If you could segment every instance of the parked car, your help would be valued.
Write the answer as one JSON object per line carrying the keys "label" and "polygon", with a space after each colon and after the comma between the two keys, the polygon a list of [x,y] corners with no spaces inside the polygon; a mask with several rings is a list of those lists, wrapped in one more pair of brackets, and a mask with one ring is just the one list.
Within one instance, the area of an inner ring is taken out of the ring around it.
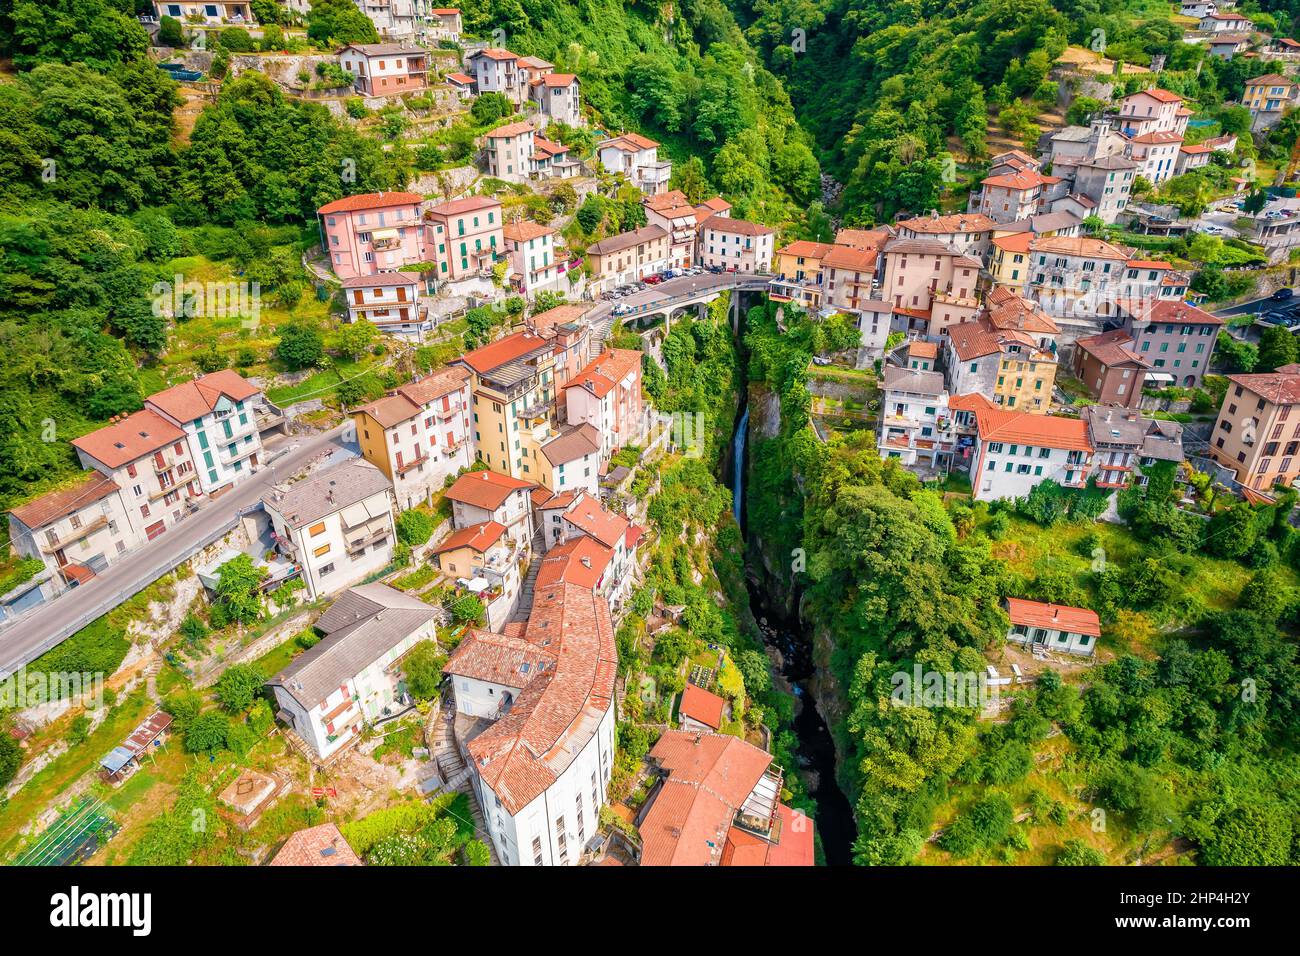
{"label": "parked car", "polygon": [[1221,235],[1224,233],[1224,229],[1219,226],[1211,224],[1205,224],[1200,227],[1199,231],[1204,234],[1209,235]]}
{"label": "parked car", "polygon": [[1274,291],[1270,298],[1274,301],[1285,301],[1291,299],[1294,294],[1294,290],[1288,287],[1284,287]]}

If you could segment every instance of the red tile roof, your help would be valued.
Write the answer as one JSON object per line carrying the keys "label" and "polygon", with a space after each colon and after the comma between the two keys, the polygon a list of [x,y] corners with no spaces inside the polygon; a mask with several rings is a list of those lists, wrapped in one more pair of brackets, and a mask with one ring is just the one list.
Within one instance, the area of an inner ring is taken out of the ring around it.
{"label": "red tile roof", "polygon": [[734,825],[729,831],[721,860],[721,866],[814,866],[815,862],[813,822],[805,814],[778,803],[775,827],[772,836],[776,842],[771,842]]}
{"label": "red tile roof", "polygon": [[480,630],[472,630],[458,646],[444,669],[446,673],[519,689],[523,688],[534,678],[556,665],[556,654],[550,649],[541,647],[519,636],[508,636]]}
{"label": "red tile roof", "polygon": [[518,242],[525,242],[535,238],[554,234],[557,230],[529,221],[521,221],[503,226],[503,235],[505,239]]}
{"label": "red tile roof", "polygon": [[769,768],[771,755],[735,737],[669,729],[661,737],[649,754],[669,774],[639,828],[643,843],[641,863],[647,866],[678,865],[708,865],[720,862],[726,838],[736,813]]}
{"label": "red tile roof", "polygon": [[133,413],[117,422],[73,440],[71,444],[110,468],[119,467],[183,439],[184,431],[148,409]]}
{"label": "red tile roof", "polygon": [[1173,103],[1182,102],[1183,98],[1176,94],[1169,91],[1156,87],[1150,87],[1136,92],[1123,99],[1125,99],[1144,94],[1151,96],[1161,102],[1168,103]]}
{"label": "red tile roof", "polygon": [[613,550],[585,535],[579,535],[549,549],[542,560],[535,583],[536,588],[568,583],[589,589],[596,589],[614,556]]}
{"label": "red tile roof", "polygon": [[209,374],[156,393],[146,398],[146,405],[154,406],[175,420],[184,423],[196,420],[212,412],[223,396],[233,402],[245,400],[259,394],[260,390],[233,370],[228,369]]}
{"label": "red tile roof", "polygon": [[778,254],[817,259],[819,260],[826,256],[834,247],[832,244],[815,242],[806,240],[797,240],[778,250]]}
{"label": "red tile roof", "polygon": [[1284,366],[1273,372],[1265,373],[1229,375],[1229,381],[1244,388],[1274,404],[1290,405],[1300,403],[1300,365]]}
{"label": "red tile roof", "polygon": [[[754,237],[774,234],[774,230],[769,227],[757,223],[715,214],[705,219],[703,225],[707,228],[729,234],[742,235]],[[688,212],[694,211],[688,207]]]}
{"label": "red tile roof", "polygon": [[914,232],[928,234],[976,233],[992,231],[999,226],[989,217],[981,213],[957,213],[959,214],[921,216],[896,222],[898,229],[907,229]]}
{"label": "red tile roof", "polygon": [[443,203],[432,207],[428,210],[429,214],[435,216],[446,217],[468,213],[478,210],[502,206],[498,200],[485,196],[469,196]]}
{"label": "red tile roof", "polygon": [[1092,446],[1088,434],[1087,424],[1083,420],[999,409],[989,410],[976,409],[975,413],[978,433],[981,441],[999,441],[1023,444],[1039,447],[1044,446],[1058,449],[1092,451]]}
{"label": "red tile roof", "polygon": [[874,271],[878,253],[876,249],[865,250],[846,245],[835,244],[822,260],[822,266],[831,268],[849,270],[862,273],[869,273]]}
{"label": "red tile roof", "polygon": [[463,548],[469,548],[481,554],[497,543],[506,532],[505,526],[495,521],[491,520],[468,526],[453,533],[436,548],[433,553],[440,554]]}
{"label": "red tile roof", "polygon": [[470,55],[471,59],[478,56],[484,56],[490,59],[506,61],[507,60],[518,60],[519,56],[505,49],[497,48],[485,48]]}
{"label": "red tile roof", "polygon": [[464,387],[469,381],[471,376],[468,370],[459,366],[452,366],[435,371],[421,379],[401,386],[397,389],[398,393],[417,405],[422,406]]}
{"label": "red tile roof", "polygon": [[1132,338],[1122,330],[1113,330],[1104,333],[1076,340],[1076,345],[1108,367],[1124,365],[1132,365],[1149,370],[1151,365],[1130,347],[1133,343]]}
{"label": "red tile roof", "polygon": [[[519,812],[554,783],[589,742],[613,704],[617,659],[612,621],[606,600],[587,589],[568,583],[537,589],[523,640],[555,657],[555,664],[534,675],[521,690],[509,711],[467,744],[479,777],[513,816]],[[455,668],[465,645],[464,641],[453,654],[447,669]]]}
{"label": "red tile roof", "polygon": [[486,373],[547,345],[548,340],[529,329],[524,329],[462,355],[460,360],[479,373]]}
{"label": "red tile roof", "polygon": [[1100,637],[1100,624],[1098,615],[1092,610],[1068,606],[1051,604],[1017,598],[1007,598],[1008,615],[1012,624],[1046,628]]}
{"label": "red tile roof", "polygon": [[385,208],[404,205],[421,204],[425,198],[418,193],[397,191],[359,194],[342,198],[326,204],[318,209],[318,214],[324,214]]}
{"label": "red tile roof", "polygon": [[607,509],[597,500],[591,496],[583,494],[572,507],[565,512],[565,519],[582,531],[608,547],[615,548],[624,537],[630,525],[628,519]]}
{"label": "red tile roof", "polygon": [[343,837],[337,826],[331,822],[309,828],[292,834],[269,864],[273,866],[362,866],[362,861]]}
{"label": "red tile roof", "polygon": [[704,724],[716,731],[721,727],[726,703],[725,699],[689,682],[684,690],[679,707],[679,714],[685,718],[689,718]]}
{"label": "red tile roof", "polygon": [[388,429],[417,417],[421,411],[419,407],[400,394],[386,396],[353,409],[350,414],[354,416],[363,415],[373,419],[384,429]]}
{"label": "red tile roof", "polygon": [[515,123],[507,124],[492,130],[486,135],[490,139],[511,138],[526,133],[535,132],[535,128],[529,122],[517,122]]}
{"label": "red tile roof", "polygon": [[1155,303],[1142,317],[1156,323],[1210,324],[1222,325],[1224,320],[1204,310],[1183,301],[1163,299]]}
{"label": "red tile roof", "polygon": [[612,146],[626,152],[632,152],[657,148],[659,144],[655,141],[636,133],[625,133],[598,144],[598,149]]}
{"label": "red tile roof", "polygon": [[475,471],[462,474],[444,494],[453,501],[460,501],[485,510],[493,511],[504,503],[513,492],[522,489],[532,489],[533,483],[488,471]]}
{"label": "red tile roof", "polygon": [[49,493],[12,509],[10,513],[27,527],[34,530],[68,516],[117,492],[120,486],[97,471],[92,471],[76,484],[65,489]]}
{"label": "red tile roof", "polygon": [[607,348],[578,373],[571,381],[565,384],[565,389],[582,386],[597,397],[602,397],[628,376],[639,373],[641,366],[641,357],[643,353],[638,350]]}

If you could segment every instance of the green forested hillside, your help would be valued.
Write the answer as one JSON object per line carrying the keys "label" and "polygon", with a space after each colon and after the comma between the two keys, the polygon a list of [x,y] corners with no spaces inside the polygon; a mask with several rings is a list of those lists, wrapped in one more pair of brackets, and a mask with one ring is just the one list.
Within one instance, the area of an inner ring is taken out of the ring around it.
{"label": "green forested hillside", "polygon": [[[986,132],[990,123],[1033,130],[1032,117],[1057,97],[1047,78],[1051,64],[1069,44],[1104,49],[1105,56],[1148,67],[1154,53],[1168,57],[1160,77],[1137,75],[1124,78],[1125,89],[1157,82],[1192,99],[1202,115],[1214,116],[1226,100],[1239,98],[1243,79],[1265,71],[1265,64],[1241,58],[1226,62],[1209,56],[1205,47],[1181,42],[1189,20],[1174,22],[1177,5],[1160,0],[729,0],[749,39],[790,94],[801,124],[815,136],[823,166],[845,185],[841,211],[847,223],[885,222],[900,210],[916,212],[939,205],[949,151],[976,164],[987,155]],[[1279,8],[1277,15],[1253,12],[1251,2],[1239,6],[1256,20],[1259,29],[1289,36],[1293,14],[1281,4],[1265,0],[1265,9]]]}
{"label": "green forested hillside", "polygon": [[503,40],[515,53],[538,55],[581,77],[583,95],[607,130],[636,129],[662,141],[675,165],[674,180],[693,199],[704,198],[710,190],[719,190],[737,206],[737,213],[777,225],[794,219],[819,193],[819,171],[808,136],[797,121],[781,82],[765,69],[721,0],[689,0],[659,3],[610,0],[473,0],[461,6],[467,29],[485,38]]}

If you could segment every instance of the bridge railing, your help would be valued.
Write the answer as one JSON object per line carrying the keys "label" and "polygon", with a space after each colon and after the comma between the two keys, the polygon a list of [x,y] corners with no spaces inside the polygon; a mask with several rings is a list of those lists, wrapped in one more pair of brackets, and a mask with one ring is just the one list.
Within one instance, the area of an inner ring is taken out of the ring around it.
{"label": "bridge railing", "polygon": [[766,288],[778,277],[763,273],[746,273],[737,275],[734,281],[702,288],[633,306],[625,306],[623,311],[616,312],[611,307],[611,315],[620,320],[630,317],[661,311],[666,307],[670,308],[676,303],[686,303],[724,291],[735,290],[757,290]]}

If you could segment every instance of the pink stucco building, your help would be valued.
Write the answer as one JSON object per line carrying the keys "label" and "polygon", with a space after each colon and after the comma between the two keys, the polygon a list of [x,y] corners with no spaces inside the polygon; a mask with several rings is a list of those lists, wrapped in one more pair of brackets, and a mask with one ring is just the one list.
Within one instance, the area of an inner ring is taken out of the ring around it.
{"label": "pink stucco building", "polygon": [[335,274],[344,279],[399,270],[403,266],[424,261],[423,225],[421,215],[422,195],[410,192],[380,192],[348,196],[325,205],[318,210],[322,243]]}

